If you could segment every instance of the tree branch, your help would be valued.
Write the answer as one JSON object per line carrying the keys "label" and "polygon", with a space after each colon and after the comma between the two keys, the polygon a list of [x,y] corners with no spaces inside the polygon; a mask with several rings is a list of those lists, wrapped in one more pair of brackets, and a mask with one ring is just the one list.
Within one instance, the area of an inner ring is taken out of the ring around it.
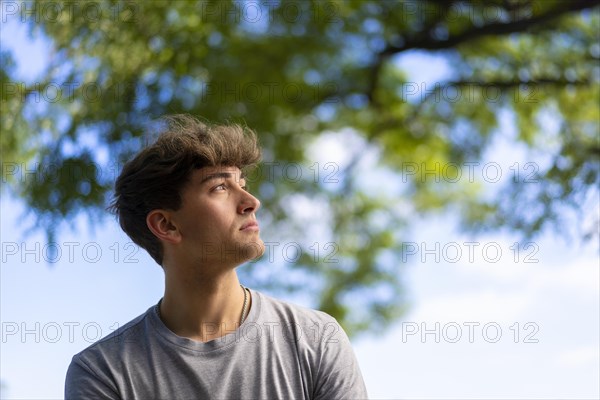
{"label": "tree branch", "polygon": [[376,88],[378,84],[380,72],[384,62],[393,55],[409,50],[417,49],[430,50],[438,50],[451,48],[463,43],[491,35],[504,35],[524,31],[532,27],[552,20],[571,12],[584,10],[598,5],[598,0],[580,0],[576,1],[562,1],[559,6],[543,14],[528,19],[516,20],[506,23],[493,23],[479,27],[472,27],[445,40],[436,40],[432,39],[431,30],[426,30],[419,32],[422,34],[408,40],[402,46],[395,46],[389,43],[377,56],[375,62],[371,67],[368,90],[366,94],[372,104],[376,105],[374,94]]}
{"label": "tree branch", "polygon": [[[541,79],[527,80],[497,81],[486,82],[472,81],[452,81],[436,85],[434,89],[428,91],[426,96],[422,96],[422,100],[410,111],[410,114],[400,123],[405,126],[410,126],[417,120],[425,105],[431,98],[436,96],[443,90],[449,87],[454,87],[459,88],[470,87],[485,88],[494,87],[504,91],[512,88],[516,88],[522,85],[535,86],[566,86],[570,85],[583,86],[588,86],[594,83],[587,80],[582,80],[570,81],[565,79],[539,78]],[[396,119],[387,119],[379,123],[378,128],[367,137],[370,142],[377,138],[385,129],[397,126],[400,122]]]}
{"label": "tree branch", "polygon": [[441,91],[449,87],[455,87],[459,88],[466,87],[470,87],[487,88],[491,87],[498,88],[502,90],[523,86],[566,86],[570,85],[581,86],[586,86],[592,84],[592,82],[588,80],[568,80],[563,78],[559,79],[545,78],[538,78],[540,79],[524,80],[498,81],[485,82],[473,81],[452,81],[436,85],[434,90],[431,91],[422,99],[421,104],[427,102],[429,98],[435,95]]}
{"label": "tree branch", "polygon": [[580,0],[576,1],[566,1],[560,2],[560,6],[553,9],[543,14],[527,19],[517,20],[506,23],[493,23],[479,27],[473,27],[445,40],[433,41],[429,32],[423,32],[426,34],[407,42],[401,46],[388,45],[380,54],[384,59],[397,53],[412,49],[436,50],[454,47],[464,42],[490,35],[503,35],[523,31],[531,27],[554,19],[568,13],[593,7],[598,5],[598,0]]}

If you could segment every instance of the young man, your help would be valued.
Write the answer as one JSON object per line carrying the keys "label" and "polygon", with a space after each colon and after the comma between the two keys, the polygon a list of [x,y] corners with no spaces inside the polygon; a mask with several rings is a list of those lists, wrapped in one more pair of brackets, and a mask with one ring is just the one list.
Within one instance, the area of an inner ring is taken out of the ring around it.
{"label": "young man", "polygon": [[115,199],[112,206],[124,231],[163,267],[165,275],[165,294],[158,304],[110,335],[74,356],[66,376],[65,399],[343,399],[365,399],[367,395],[361,374],[347,336],[334,319],[327,314],[286,303],[240,285],[235,269],[242,263],[261,256],[264,250],[256,214],[261,202],[246,190],[243,171],[259,162],[260,153],[254,133],[238,126],[208,126],[189,116],[170,117],[170,126],[154,144],[144,149],[124,167],[115,185]]}

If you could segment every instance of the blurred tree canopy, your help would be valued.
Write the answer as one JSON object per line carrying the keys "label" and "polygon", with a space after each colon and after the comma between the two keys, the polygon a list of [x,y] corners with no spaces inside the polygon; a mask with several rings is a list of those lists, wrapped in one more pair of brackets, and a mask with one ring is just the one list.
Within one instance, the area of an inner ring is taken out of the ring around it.
{"label": "blurred tree canopy", "polygon": [[[530,238],[550,224],[560,227],[565,209],[579,210],[585,199],[597,194],[599,179],[599,13],[595,0],[389,1],[262,1],[5,2],[3,11],[51,39],[53,47],[45,77],[36,83],[17,81],[11,53],[3,52],[0,72],[3,182],[37,216],[38,224],[54,241],[60,226],[82,212],[94,220],[103,218],[120,165],[152,138],[158,116],[188,112],[213,122],[240,121],[258,132],[266,159],[250,183],[264,206],[259,216],[268,226],[265,236],[295,245],[283,273],[265,258],[240,271],[249,285],[302,292],[316,299],[315,305],[337,317],[350,333],[382,329],[402,313],[401,257],[413,217],[441,211],[454,211],[466,229],[506,229]],[[456,175],[493,154],[496,140],[505,134],[499,124],[508,115],[517,126],[513,145],[544,156],[545,162],[517,166],[492,197],[482,184]],[[436,84],[409,81],[397,58],[417,49],[441,56],[451,68],[451,78]],[[328,132],[346,132],[339,136],[348,140],[344,162],[315,164],[309,150]],[[387,178],[375,183],[363,182],[373,170],[363,162],[369,149],[376,149]],[[385,188],[401,181],[401,195],[391,195]]]}

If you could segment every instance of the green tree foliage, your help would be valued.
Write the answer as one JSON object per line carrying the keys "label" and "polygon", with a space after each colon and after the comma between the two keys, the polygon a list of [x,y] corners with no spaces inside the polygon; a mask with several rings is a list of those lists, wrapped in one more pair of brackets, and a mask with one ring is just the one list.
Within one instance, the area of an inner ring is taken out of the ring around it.
{"label": "green tree foliage", "polygon": [[[412,217],[442,210],[456,210],[466,228],[507,228],[531,237],[550,224],[560,222],[565,207],[577,208],[599,183],[599,18],[596,0],[550,1],[495,0],[491,1],[253,1],[39,2],[28,5],[29,12],[8,10],[37,32],[48,36],[53,42],[52,59],[42,82],[16,82],[10,54],[3,54],[0,75],[2,85],[1,106],[3,177],[39,219],[39,226],[54,237],[60,224],[82,211],[96,218],[103,214],[118,167],[151,138],[156,119],[163,114],[191,113],[216,122],[226,120],[240,121],[258,131],[266,161],[251,182],[264,207],[260,217],[268,224],[267,236],[301,247],[300,258],[279,268],[263,258],[243,271],[256,286],[303,292],[319,300],[315,305],[337,317],[353,333],[385,327],[402,312],[401,256]],[[494,143],[504,132],[498,128],[503,115],[513,117],[517,130],[514,144],[544,155],[549,162],[519,168],[522,175],[538,183],[526,185],[527,179],[512,179],[491,199],[481,185],[411,173],[415,167],[442,172],[445,166],[480,161],[494,150]],[[402,55],[415,50],[427,51],[447,59],[452,78],[423,89],[420,82],[409,82],[396,61]],[[348,140],[362,139],[360,145],[348,146],[348,162],[314,165],[307,151],[323,134],[347,131]],[[388,181],[365,185],[362,179],[372,171],[363,162],[367,148],[377,149],[388,180],[402,182],[402,195],[392,196],[384,189]],[[38,165],[41,179],[21,179],[9,169],[11,165]],[[303,173],[299,179],[289,165],[303,165]],[[552,133],[547,120],[559,127]]]}

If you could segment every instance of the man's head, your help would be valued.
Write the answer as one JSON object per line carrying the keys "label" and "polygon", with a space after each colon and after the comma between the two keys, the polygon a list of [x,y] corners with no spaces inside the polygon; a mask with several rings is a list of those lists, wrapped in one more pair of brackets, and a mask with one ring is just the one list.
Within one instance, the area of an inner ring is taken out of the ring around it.
{"label": "man's head", "polygon": [[[157,210],[168,220],[170,215],[175,213],[182,208],[183,202],[182,194],[193,184],[199,184],[200,175],[220,169],[231,172],[239,184],[240,173],[260,162],[261,155],[254,132],[238,125],[207,125],[190,116],[178,115],[166,118],[168,125],[167,130],[161,134],[155,143],[145,148],[125,165],[115,184],[115,198],[110,208],[117,214],[121,227],[135,243],[147,250],[157,263],[163,264],[164,249],[161,239],[165,239],[153,224],[161,222],[155,216]],[[251,202],[250,195],[246,198],[243,194],[235,192],[239,202]],[[258,208],[257,204],[251,207],[253,211]]]}

